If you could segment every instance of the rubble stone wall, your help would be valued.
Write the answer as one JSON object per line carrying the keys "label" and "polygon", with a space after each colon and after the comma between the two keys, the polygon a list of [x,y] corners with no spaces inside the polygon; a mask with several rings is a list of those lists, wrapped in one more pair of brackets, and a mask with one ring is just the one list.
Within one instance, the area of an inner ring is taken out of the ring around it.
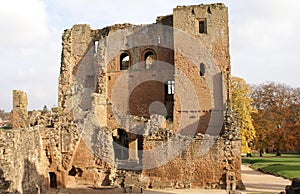
{"label": "rubble stone wall", "polygon": [[26,128],[29,126],[28,119],[28,114],[27,109],[28,103],[27,94],[23,91],[18,90],[14,90],[13,93],[13,102],[12,121],[12,128],[15,129],[22,128]]}
{"label": "rubble stone wall", "polygon": [[5,180],[9,182],[9,187],[4,189],[0,188],[1,191],[5,192],[28,193],[35,193],[39,192],[44,193],[47,188],[49,188],[48,177],[48,173],[46,170],[48,165],[45,153],[43,150],[42,142],[38,127],[32,128],[9,130],[0,130],[0,149],[1,153],[0,164],[1,171],[3,171],[3,176]]}
{"label": "rubble stone wall", "polygon": [[[43,192],[45,188],[60,186],[89,185],[99,186],[118,185],[123,177],[127,186],[133,185],[148,188],[221,188],[233,191],[241,178],[240,171],[240,147],[239,130],[236,124],[234,114],[230,108],[231,93],[230,88],[230,66],[228,20],[228,8],[223,4],[212,4],[208,5],[179,6],[173,10],[173,15],[157,17],[157,24],[143,25],[119,24],[96,30],[85,24],[78,24],[64,31],[62,38],[62,57],[59,81],[58,106],[57,112],[32,112],[28,117],[27,110],[27,98],[24,92],[14,90],[13,131],[0,131],[0,150],[3,154],[0,163],[3,173],[0,168],[0,180],[5,183],[3,189],[14,191],[33,193],[33,189],[39,189]],[[115,161],[114,138],[131,145],[121,145],[129,148],[128,160]],[[166,94],[166,81],[175,81],[175,91],[171,96]],[[129,69],[121,69],[121,57],[124,53],[129,55]],[[147,52],[152,52],[155,62],[151,68],[147,68]],[[117,170],[117,161],[121,165],[134,165],[132,170]],[[57,178],[54,184],[50,176]],[[140,153],[148,150],[150,154]],[[127,138],[120,138],[122,134]],[[136,148],[141,149],[138,154]],[[171,115],[172,119],[165,118]]]}

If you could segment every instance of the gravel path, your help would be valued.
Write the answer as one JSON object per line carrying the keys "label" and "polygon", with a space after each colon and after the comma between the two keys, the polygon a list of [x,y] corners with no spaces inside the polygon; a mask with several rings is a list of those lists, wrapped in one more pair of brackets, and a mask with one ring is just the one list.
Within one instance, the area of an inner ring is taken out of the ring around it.
{"label": "gravel path", "polygon": [[242,178],[243,182],[246,187],[246,191],[243,191],[243,193],[259,193],[259,192],[271,194],[277,194],[281,192],[281,191],[285,191],[286,186],[291,184],[291,181],[287,179],[282,178],[267,174],[257,171],[254,170],[248,166],[242,165]]}

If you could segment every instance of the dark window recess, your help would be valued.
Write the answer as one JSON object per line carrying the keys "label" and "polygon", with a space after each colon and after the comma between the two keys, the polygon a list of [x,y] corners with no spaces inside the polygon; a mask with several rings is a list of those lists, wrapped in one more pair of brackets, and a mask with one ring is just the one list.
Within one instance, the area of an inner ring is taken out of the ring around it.
{"label": "dark window recess", "polygon": [[144,58],[145,64],[145,68],[148,69],[153,69],[155,62],[156,57],[154,53],[150,51],[148,51],[147,53],[146,51]]}
{"label": "dark window recess", "polygon": [[210,5],[207,10],[207,11],[210,15],[211,13]]}
{"label": "dark window recess", "polygon": [[206,19],[202,19],[204,20],[200,20],[199,23],[199,33],[202,34],[206,34],[207,32],[207,26]]}
{"label": "dark window recess", "polygon": [[78,177],[81,177],[83,172],[80,168],[75,168],[77,167],[72,166],[72,168],[68,173],[69,176],[74,176],[78,175]]}
{"label": "dark window recess", "polygon": [[205,74],[205,66],[202,62],[200,65],[200,76],[204,76]]}
{"label": "dark window recess", "polygon": [[194,16],[195,14],[194,7],[191,12]]}
{"label": "dark window recess", "polygon": [[49,172],[50,184],[50,188],[57,188],[57,181],[56,174],[53,172]]}
{"label": "dark window recess", "polygon": [[130,60],[130,56],[126,53],[122,53],[120,57],[120,70],[127,70],[129,67]]}

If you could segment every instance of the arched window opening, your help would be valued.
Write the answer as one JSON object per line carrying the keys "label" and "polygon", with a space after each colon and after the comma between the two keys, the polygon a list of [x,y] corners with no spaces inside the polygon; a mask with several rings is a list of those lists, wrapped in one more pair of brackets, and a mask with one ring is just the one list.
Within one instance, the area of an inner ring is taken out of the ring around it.
{"label": "arched window opening", "polygon": [[147,51],[144,56],[145,66],[146,69],[153,69],[154,67],[155,62],[156,58],[156,54],[155,56],[154,52],[151,51]]}
{"label": "arched window opening", "polygon": [[130,57],[128,53],[122,53],[120,56],[120,70],[127,70],[129,67],[130,61]]}
{"label": "arched window opening", "polygon": [[202,62],[200,65],[200,76],[204,76],[205,74],[205,66]]}

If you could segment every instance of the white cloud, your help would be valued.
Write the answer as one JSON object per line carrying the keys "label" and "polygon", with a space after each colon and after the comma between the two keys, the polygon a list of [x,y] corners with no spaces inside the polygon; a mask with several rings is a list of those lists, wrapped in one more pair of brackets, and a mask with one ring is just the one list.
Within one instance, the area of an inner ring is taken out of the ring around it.
{"label": "white cloud", "polygon": [[294,0],[280,0],[276,1],[266,0],[262,1],[258,0],[247,1],[236,2],[232,4],[231,23],[231,54],[232,58],[233,74],[245,78],[247,82],[256,83],[260,83],[266,81],[274,81],[283,82],[298,88],[300,84],[300,80],[297,79],[300,68],[296,63],[300,46],[296,43],[300,41],[299,35],[300,31],[300,14],[297,9],[300,5],[300,1]]}
{"label": "white cloud", "polygon": [[[46,7],[43,1],[37,0],[12,0],[3,2],[0,8],[0,23],[1,27],[0,36],[0,65],[1,69],[0,84],[1,82],[0,91],[0,109],[11,110],[12,89],[20,89],[27,92],[29,101],[29,108],[42,107],[42,103],[55,103],[57,94],[56,90],[57,86],[57,74],[59,67],[59,50],[57,46],[60,43],[53,43],[53,36],[48,25]],[[40,93],[44,93],[44,99],[40,98]],[[55,66],[57,69],[48,68],[50,66]]]}
{"label": "white cloud", "polygon": [[1,28],[0,35],[1,47],[31,47],[29,48],[35,47],[41,45],[44,40],[48,37],[47,25],[47,21],[44,3],[38,0],[11,0],[9,1],[2,2],[0,9],[0,22]]}

